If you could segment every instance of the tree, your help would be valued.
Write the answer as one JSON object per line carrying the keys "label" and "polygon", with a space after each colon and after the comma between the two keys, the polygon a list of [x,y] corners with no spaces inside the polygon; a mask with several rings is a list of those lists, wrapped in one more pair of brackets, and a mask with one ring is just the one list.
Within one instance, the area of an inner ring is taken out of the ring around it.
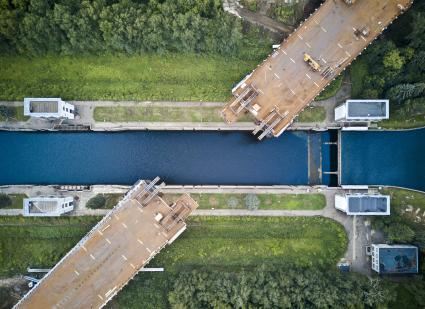
{"label": "tree", "polygon": [[247,194],[245,197],[245,205],[247,209],[252,210],[257,210],[260,204],[260,201],[256,194]]}
{"label": "tree", "polygon": [[106,199],[103,194],[98,194],[92,198],[87,202],[86,207],[88,208],[95,209],[102,208],[104,207],[106,203]]}
{"label": "tree", "polygon": [[406,224],[400,223],[402,222],[398,222],[390,225],[385,228],[384,231],[385,232],[387,236],[389,241],[392,242],[398,243],[399,242],[404,243],[408,243],[414,240],[415,233],[412,228],[411,228]]}
{"label": "tree", "polygon": [[238,204],[239,204],[239,200],[235,197],[234,196],[230,197],[227,201],[227,204],[229,208],[233,209],[237,208]]}
{"label": "tree", "polygon": [[393,49],[386,53],[383,59],[383,63],[384,67],[391,70],[400,71],[404,65],[405,63],[405,58],[400,55],[400,51],[396,49]]}

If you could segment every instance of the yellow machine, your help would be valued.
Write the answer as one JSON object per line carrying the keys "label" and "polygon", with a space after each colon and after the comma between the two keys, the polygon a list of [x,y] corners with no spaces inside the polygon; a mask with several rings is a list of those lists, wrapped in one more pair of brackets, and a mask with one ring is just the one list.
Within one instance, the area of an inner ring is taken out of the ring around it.
{"label": "yellow machine", "polygon": [[320,71],[321,67],[319,63],[314,60],[309,54],[305,53],[304,54],[304,61],[311,67],[313,71]]}
{"label": "yellow machine", "polygon": [[345,3],[349,5],[351,5],[355,3],[357,1],[355,0],[344,0]]}

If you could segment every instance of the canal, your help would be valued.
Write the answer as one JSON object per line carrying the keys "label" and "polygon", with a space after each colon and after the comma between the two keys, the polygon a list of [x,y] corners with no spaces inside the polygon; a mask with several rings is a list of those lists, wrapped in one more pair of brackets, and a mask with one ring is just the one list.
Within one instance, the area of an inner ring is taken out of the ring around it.
{"label": "canal", "polygon": [[[259,142],[247,132],[132,132],[108,133],[42,133],[0,132],[0,184],[131,184],[141,178],[149,179],[158,175],[169,184],[274,185],[338,185],[338,180],[334,173],[338,166],[337,158],[336,131],[316,133],[288,131],[278,138],[264,140]],[[341,183],[346,184],[396,185],[425,191],[425,129],[401,132],[341,132]]]}

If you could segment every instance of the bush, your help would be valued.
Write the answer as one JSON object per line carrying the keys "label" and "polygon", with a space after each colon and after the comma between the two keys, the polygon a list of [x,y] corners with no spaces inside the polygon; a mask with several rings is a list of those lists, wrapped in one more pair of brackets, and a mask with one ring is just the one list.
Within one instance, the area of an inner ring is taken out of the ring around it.
{"label": "bush", "polygon": [[103,194],[98,194],[92,198],[87,202],[86,206],[87,208],[96,209],[102,208],[104,207],[106,203],[106,199]]}
{"label": "bush", "polygon": [[256,210],[259,208],[260,202],[259,198],[254,194],[247,194],[245,198],[245,205],[247,209],[252,210]]}
{"label": "bush", "polygon": [[6,194],[0,194],[0,208],[8,207],[12,205],[12,199]]}

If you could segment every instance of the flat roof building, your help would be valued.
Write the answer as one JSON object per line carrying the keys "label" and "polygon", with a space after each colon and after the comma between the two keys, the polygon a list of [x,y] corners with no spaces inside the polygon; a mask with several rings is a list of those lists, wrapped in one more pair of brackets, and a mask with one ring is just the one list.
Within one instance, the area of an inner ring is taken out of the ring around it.
{"label": "flat roof building", "polygon": [[360,122],[379,121],[385,119],[389,119],[389,100],[347,100],[346,102],[339,106],[335,109],[335,121],[344,122]]}
{"label": "flat roof building", "polygon": [[60,99],[62,98],[24,98],[24,115],[27,116],[42,118],[59,118],[74,119],[74,105],[65,102]]}
{"label": "flat roof building", "polygon": [[390,215],[390,196],[376,194],[372,195],[366,194],[353,194],[335,195],[335,208],[344,212],[348,215]]}
{"label": "flat roof building", "polygon": [[372,269],[380,274],[411,274],[418,273],[418,248],[414,246],[408,245],[398,245],[376,244],[372,244],[371,252],[372,258]]}
{"label": "flat roof building", "polygon": [[23,201],[23,216],[59,216],[66,213],[71,212],[74,208],[74,201],[73,197],[40,196],[36,197],[25,198]]}

